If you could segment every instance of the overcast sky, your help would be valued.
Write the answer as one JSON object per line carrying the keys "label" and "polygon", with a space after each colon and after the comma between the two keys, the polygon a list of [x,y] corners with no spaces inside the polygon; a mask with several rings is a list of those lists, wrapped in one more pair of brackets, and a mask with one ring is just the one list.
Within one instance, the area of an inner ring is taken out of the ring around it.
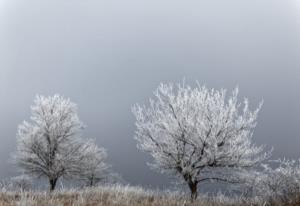
{"label": "overcast sky", "polygon": [[188,83],[193,84],[197,80],[211,88],[226,88],[230,90],[239,85],[241,97],[248,97],[253,108],[263,98],[264,105],[260,113],[254,139],[259,144],[264,144],[274,147],[274,158],[283,157],[299,158],[300,134],[299,136],[300,110],[300,0],[194,0],[118,0],[0,0],[0,167],[0,178],[6,178],[16,174],[16,169],[7,161],[12,152],[16,150],[16,133],[18,124],[30,118],[30,107],[36,94],[51,95],[58,93],[70,98],[78,104],[80,117],[87,127],[83,135],[97,139],[97,143],[108,150],[109,160],[115,171],[119,172],[130,184],[157,187],[162,187],[168,183],[165,177],[149,169],[146,164],[149,156],[137,150],[134,138],[134,118],[131,112],[131,106],[135,103],[146,103],[159,82],[178,82],[185,78]]}

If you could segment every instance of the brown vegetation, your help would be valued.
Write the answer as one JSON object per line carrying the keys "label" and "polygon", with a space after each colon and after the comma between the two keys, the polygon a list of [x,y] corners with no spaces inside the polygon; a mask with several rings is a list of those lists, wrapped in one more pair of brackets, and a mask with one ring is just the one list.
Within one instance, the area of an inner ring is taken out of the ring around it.
{"label": "brown vegetation", "polygon": [[211,198],[204,197],[191,203],[188,196],[178,193],[163,191],[165,192],[151,191],[152,190],[147,191],[139,187],[119,186],[105,186],[103,187],[92,188],[80,190],[76,190],[56,191],[52,193],[44,192],[2,192],[0,195],[0,206],[15,206],[19,205],[42,206],[54,205],[57,206],[97,206],[95,205],[104,206],[176,206],[198,206],[203,205],[207,206],[220,205],[236,205],[231,200],[224,197],[211,199]]}
{"label": "brown vegetation", "polygon": [[203,195],[193,202],[190,201],[188,196],[180,193],[163,191],[163,192],[147,190],[138,187],[122,186],[102,186],[104,187],[99,187],[80,190],[73,190],[57,191],[52,193],[44,192],[14,192],[4,191],[0,193],[0,206],[16,206],[20,205],[25,206],[47,206],[51,205],[56,206],[109,206],[236,206],[234,205],[241,206],[265,206],[270,205],[279,206],[283,205],[294,206],[299,205],[300,201],[292,201],[289,203],[276,203],[272,201],[272,203],[257,199],[246,199],[241,197],[229,198],[222,195],[218,195],[213,197],[203,196]]}

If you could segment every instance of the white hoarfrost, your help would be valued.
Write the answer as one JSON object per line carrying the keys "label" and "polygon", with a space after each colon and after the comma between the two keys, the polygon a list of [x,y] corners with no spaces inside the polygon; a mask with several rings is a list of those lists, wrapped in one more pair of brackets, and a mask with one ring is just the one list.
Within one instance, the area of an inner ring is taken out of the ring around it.
{"label": "white hoarfrost", "polygon": [[161,84],[154,93],[154,98],[150,100],[150,105],[146,106],[134,105],[133,112],[136,118],[136,139],[138,142],[138,147],[142,150],[150,153],[154,159],[153,167],[167,173],[177,176],[181,180],[187,183],[191,191],[191,198],[197,198],[197,186],[199,182],[207,180],[236,181],[236,170],[253,166],[267,158],[269,154],[264,152],[264,147],[252,144],[252,136],[256,123],[257,115],[261,107],[261,103],[257,110],[251,111],[248,106],[248,100],[244,99],[244,104],[238,103],[238,89],[235,89],[230,96],[226,96],[226,90],[210,90],[203,86],[193,88],[183,83],[176,86],[172,84]]}
{"label": "white hoarfrost", "polygon": [[85,182],[87,186],[95,186],[97,183],[102,182],[106,180],[110,174],[109,170],[110,166],[105,163],[107,156],[106,150],[97,146],[93,141],[90,141],[86,143],[87,148],[84,152],[83,154],[84,156],[84,160],[82,166],[83,170],[82,171],[81,179]]}
{"label": "white hoarfrost", "polygon": [[14,191],[27,191],[31,189],[32,189],[32,179],[27,175],[22,174],[22,175],[17,176],[10,179],[10,184],[8,188]]}
{"label": "white hoarfrost", "polygon": [[106,156],[105,152],[99,152],[95,144],[91,145],[89,141],[81,137],[80,134],[83,128],[83,124],[79,119],[77,113],[77,106],[69,100],[59,95],[56,95],[47,97],[41,96],[35,96],[34,104],[31,108],[32,115],[29,122],[25,121],[19,126],[17,136],[17,152],[15,156],[16,162],[21,169],[27,174],[37,177],[46,177],[49,181],[50,190],[54,189],[58,179],[62,177],[69,178],[80,178],[85,174],[84,169],[89,162],[90,161],[94,162],[94,158],[100,161],[104,160],[102,156]]}
{"label": "white hoarfrost", "polygon": [[282,159],[284,160],[276,160],[270,161],[273,167],[268,164],[262,164],[262,169],[245,173],[245,196],[258,197],[269,202],[273,201],[279,203],[286,204],[290,201],[294,201],[299,199],[300,195],[300,161],[290,160]]}

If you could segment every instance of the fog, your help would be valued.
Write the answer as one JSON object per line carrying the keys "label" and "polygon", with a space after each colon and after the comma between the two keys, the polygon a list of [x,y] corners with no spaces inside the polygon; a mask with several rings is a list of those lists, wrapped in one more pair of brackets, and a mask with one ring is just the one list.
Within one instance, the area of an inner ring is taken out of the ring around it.
{"label": "fog", "polygon": [[51,95],[58,93],[70,98],[78,104],[80,118],[88,126],[82,135],[96,139],[99,145],[107,148],[110,163],[115,171],[120,173],[130,184],[157,187],[169,186],[169,179],[149,169],[145,162],[152,160],[149,155],[137,150],[134,135],[134,118],[131,112],[132,105],[136,103],[146,103],[160,82],[178,82],[184,80],[194,86],[196,80],[210,88],[224,88],[231,90],[238,85],[240,89],[240,97],[248,97],[253,109],[263,98],[264,104],[259,116],[257,127],[254,134],[254,139],[257,144],[264,144],[274,148],[273,158],[283,157],[296,158],[300,156],[300,138],[299,134],[300,112],[299,106],[300,98],[300,2],[296,0],[260,0],[242,1],[238,0],[216,1],[201,1],[153,0],[149,1],[131,0],[124,1],[80,0],[0,0],[0,178],[6,178],[17,174],[16,167],[9,162],[10,155],[16,150],[16,133],[18,124],[30,118],[30,107],[36,94]]}

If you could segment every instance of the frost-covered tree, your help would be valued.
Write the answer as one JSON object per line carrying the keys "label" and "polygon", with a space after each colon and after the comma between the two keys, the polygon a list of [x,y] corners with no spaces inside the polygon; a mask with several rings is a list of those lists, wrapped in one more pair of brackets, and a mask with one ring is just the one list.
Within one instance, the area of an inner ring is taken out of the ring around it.
{"label": "frost-covered tree", "polygon": [[29,122],[25,121],[19,126],[17,136],[17,151],[15,157],[17,165],[27,174],[38,177],[44,177],[48,178],[50,191],[54,190],[58,179],[61,177],[71,178],[80,175],[83,156],[85,149],[80,133],[83,127],[83,123],[79,120],[77,113],[77,106],[69,100],[59,95],[56,95],[47,97],[41,96],[35,96],[34,104],[31,108],[32,115]]}
{"label": "frost-covered tree", "polygon": [[258,168],[258,170],[254,171],[250,171],[245,173],[245,189],[247,195],[254,197],[259,197],[270,202],[278,202],[286,203],[300,200],[300,161],[290,160],[282,159],[284,160],[276,160],[270,161],[272,167],[268,164],[262,164],[262,168]]}
{"label": "frost-covered tree", "polygon": [[109,175],[109,169],[110,167],[105,161],[107,157],[107,154],[104,148],[101,148],[96,145],[93,141],[90,141],[84,144],[86,144],[86,149],[83,154],[84,158],[83,157],[82,168],[82,173],[79,178],[85,182],[87,186],[94,186],[98,183],[105,180]]}
{"label": "frost-covered tree", "polygon": [[2,192],[9,191],[19,191],[23,192],[24,191],[28,191],[33,189],[33,182],[30,176],[29,176],[25,174],[22,174],[17,176],[2,180],[0,180],[0,192],[2,189]]}
{"label": "frost-covered tree", "polygon": [[27,191],[31,189],[32,189],[32,179],[27,175],[22,174],[22,175],[17,176],[10,179],[10,188],[8,189],[12,189],[14,191]]}
{"label": "frost-covered tree", "polygon": [[248,106],[248,100],[245,98],[243,107],[238,101],[238,89],[235,89],[231,95],[227,97],[225,89],[220,91],[199,86],[195,88],[188,86],[183,83],[176,86],[172,84],[161,84],[154,93],[155,98],[151,99],[149,107],[136,105],[133,108],[133,112],[136,118],[136,135],[135,137],[138,142],[138,147],[142,150],[150,153],[154,159],[152,166],[164,173],[168,173],[177,177],[188,185],[191,192],[191,199],[197,198],[197,189],[198,183],[207,180],[232,181],[236,181],[235,171],[241,168],[250,167],[260,162],[268,157],[268,153],[264,153],[264,146],[255,146],[252,142],[252,134],[256,124],[257,115],[261,106],[252,112]]}

